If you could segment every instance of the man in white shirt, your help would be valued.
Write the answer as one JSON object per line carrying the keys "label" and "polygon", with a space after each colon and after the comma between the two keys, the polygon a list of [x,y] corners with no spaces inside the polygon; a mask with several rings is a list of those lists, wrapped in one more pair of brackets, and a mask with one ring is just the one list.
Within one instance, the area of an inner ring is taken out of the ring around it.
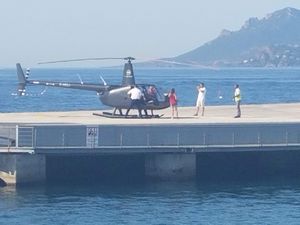
{"label": "man in white shirt", "polygon": [[236,103],[237,111],[237,115],[233,118],[240,118],[241,116],[241,111],[240,107],[241,99],[241,92],[238,84],[237,84],[233,87],[235,88],[234,93],[234,97],[233,95],[234,100]]}
{"label": "man in white shirt", "polygon": [[201,85],[197,86],[198,94],[196,105],[196,114],[195,112],[194,116],[198,116],[198,114],[201,107],[202,110],[201,115],[204,116],[205,104],[206,89],[204,83],[200,83],[200,84]]}
{"label": "man in white shirt", "polygon": [[131,86],[131,88],[128,92],[128,94],[131,100],[131,104],[126,113],[126,116],[128,116],[129,110],[133,108],[137,108],[139,113],[139,117],[142,117],[141,110],[142,106],[142,102],[143,94],[141,90],[135,86]]}

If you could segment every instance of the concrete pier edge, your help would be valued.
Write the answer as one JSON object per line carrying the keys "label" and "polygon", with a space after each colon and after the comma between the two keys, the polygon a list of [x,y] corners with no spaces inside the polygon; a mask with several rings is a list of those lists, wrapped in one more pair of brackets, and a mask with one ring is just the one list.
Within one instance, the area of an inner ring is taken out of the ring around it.
{"label": "concrete pier edge", "polygon": [[[300,103],[293,104],[242,105],[243,118],[233,119],[234,106],[208,106],[204,117],[192,117],[194,108],[190,107],[179,108],[180,118],[172,120],[169,117],[169,109],[163,112],[165,116],[161,119],[110,119],[93,116],[91,111],[31,113],[0,113],[0,142],[0,178],[4,183],[14,185],[29,183],[44,183],[47,179],[47,156],[66,157],[75,155],[79,157],[87,155],[101,157],[106,155],[119,156],[143,154],[144,158],[136,157],[144,163],[143,168],[139,167],[143,172],[146,178],[157,180],[193,180],[200,174],[204,174],[210,167],[214,168],[214,163],[221,163],[219,170],[227,170],[223,166],[232,167],[231,173],[245,170],[237,161],[248,163],[246,156],[250,159],[252,168],[261,167],[264,171],[265,167],[261,162],[277,166],[271,170],[283,169],[282,171],[296,172],[300,170],[296,165],[300,158]],[[236,160],[230,164],[218,156]],[[293,171],[286,169],[289,162],[293,165]],[[202,170],[197,176],[198,169]],[[207,163],[203,158],[208,158]]]}
{"label": "concrete pier edge", "polygon": [[45,155],[35,154],[0,154],[0,179],[3,180],[6,185],[30,184],[44,183],[46,179],[46,160]]}

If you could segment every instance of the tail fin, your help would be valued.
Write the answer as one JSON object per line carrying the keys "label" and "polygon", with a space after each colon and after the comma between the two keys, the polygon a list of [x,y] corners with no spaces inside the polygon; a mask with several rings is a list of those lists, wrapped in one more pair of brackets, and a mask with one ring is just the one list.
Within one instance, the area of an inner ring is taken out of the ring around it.
{"label": "tail fin", "polygon": [[16,66],[17,70],[18,82],[19,80],[18,87],[18,95],[25,95],[25,93],[26,80],[23,70],[19,62],[18,64],[17,62]]}
{"label": "tail fin", "polygon": [[16,65],[18,78],[19,84],[26,84],[26,79],[22,68],[20,64],[21,63],[17,63]]}
{"label": "tail fin", "polygon": [[127,63],[125,63],[123,71],[123,76],[122,85],[125,86],[129,85],[133,85],[135,84],[135,80],[134,76],[133,67],[130,60],[132,59],[130,57]]}

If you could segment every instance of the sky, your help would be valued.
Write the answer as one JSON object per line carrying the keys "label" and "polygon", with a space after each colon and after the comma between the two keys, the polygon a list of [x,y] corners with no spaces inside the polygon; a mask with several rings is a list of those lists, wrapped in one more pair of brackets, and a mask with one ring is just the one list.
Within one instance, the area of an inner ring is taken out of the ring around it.
{"label": "sky", "polygon": [[[300,9],[300,0],[204,0],[153,0],[149,1],[141,0],[46,0],[29,0],[23,1],[17,0],[1,1],[0,25],[1,29],[0,38],[0,68],[13,67],[17,61],[29,67],[38,67],[37,63],[43,61],[95,57],[121,57],[132,56],[142,60],[177,56],[194,49],[217,37],[224,28],[233,31],[240,29],[244,22],[251,17],[262,18],[268,14],[286,7],[292,7]],[[105,65],[105,62],[97,62],[96,64]],[[90,62],[91,65],[96,63]]]}

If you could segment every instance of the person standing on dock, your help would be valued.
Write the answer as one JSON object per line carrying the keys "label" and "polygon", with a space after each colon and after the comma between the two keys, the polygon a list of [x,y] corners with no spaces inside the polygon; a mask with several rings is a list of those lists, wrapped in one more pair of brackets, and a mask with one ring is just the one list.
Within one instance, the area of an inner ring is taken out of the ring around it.
{"label": "person standing on dock", "polygon": [[178,101],[177,98],[175,91],[175,90],[176,89],[172,88],[168,95],[169,99],[170,106],[171,108],[171,116],[172,120],[174,117],[174,113],[176,113],[176,118],[178,118],[177,102]]}
{"label": "person standing on dock", "polygon": [[238,84],[237,84],[233,87],[235,88],[234,92],[234,96],[233,97],[236,104],[237,109],[237,113],[235,117],[233,118],[240,118],[241,116],[241,111],[240,107],[241,99],[241,92]]}
{"label": "person standing on dock", "polygon": [[130,109],[135,108],[138,110],[139,116],[141,119],[142,115],[141,111],[142,109],[142,102],[143,94],[141,90],[137,87],[135,86],[131,86],[131,88],[128,92],[128,96],[129,95],[131,100],[131,104],[126,113],[126,116],[128,116]]}
{"label": "person standing on dock", "polygon": [[196,114],[195,112],[194,116],[198,116],[198,114],[200,110],[201,107],[202,113],[201,111],[201,116],[204,116],[205,104],[206,89],[204,83],[200,83],[200,84],[201,85],[197,86],[198,94],[196,105]]}

